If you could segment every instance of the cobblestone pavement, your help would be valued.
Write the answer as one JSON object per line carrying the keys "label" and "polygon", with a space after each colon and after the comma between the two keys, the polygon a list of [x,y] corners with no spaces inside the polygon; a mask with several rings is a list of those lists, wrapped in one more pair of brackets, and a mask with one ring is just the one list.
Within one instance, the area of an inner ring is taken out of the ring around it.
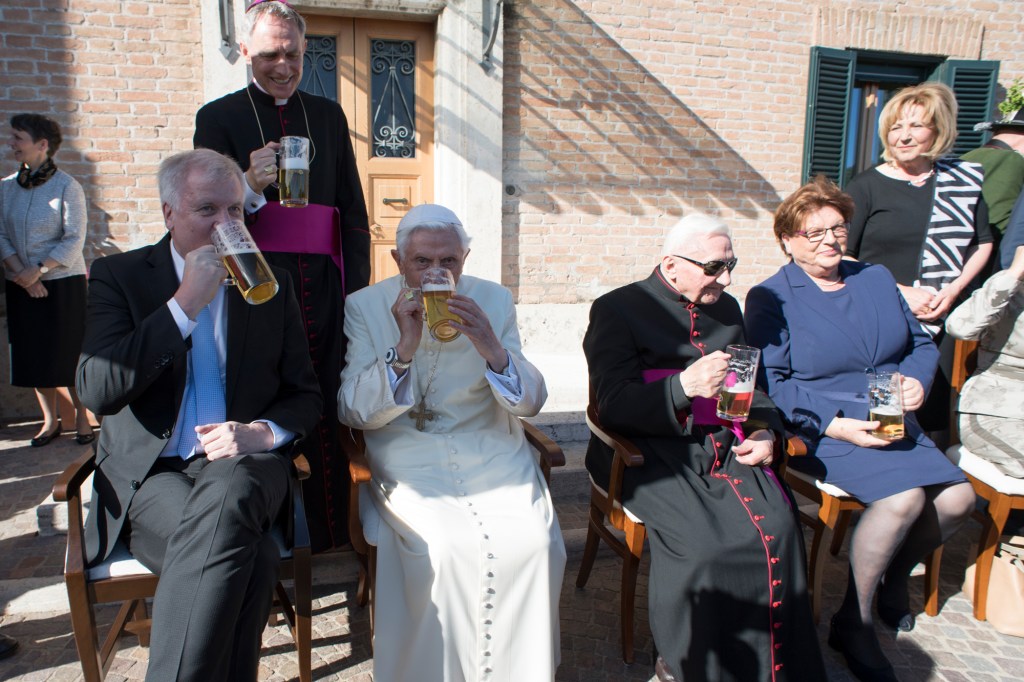
{"label": "cobblestone pavement", "polygon": [[[46,448],[27,447],[38,425],[25,425],[0,429],[0,602],[5,606],[0,628],[21,642],[17,655],[0,663],[0,680],[81,680],[61,579],[65,543],[64,536],[39,536],[36,509],[46,500],[53,482],[65,465],[85,450],[66,435]],[[956,682],[1018,682],[1024,678],[1024,640],[999,634],[988,624],[973,620],[970,606],[960,589],[970,541],[978,534],[973,523],[947,545],[942,566],[940,615],[934,619],[921,614],[913,633],[882,633],[881,641],[902,682],[937,680]],[[646,561],[642,568],[637,594],[636,661],[631,667],[622,663],[618,640],[618,560],[603,547],[587,587],[581,591],[575,587],[586,527],[586,501],[582,494],[557,501],[569,556],[561,602],[562,660],[556,679],[560,681],[614,682],[627,681],[646,682],[652,674],[651,639],[647,621]],[[314,570],[313,669],[315,680],[372,681],[368,613],[354,604],[355,562],[350,552],[316,558]],[[845,551],[828,564],[822,623],[817,626],[831,680],[852,681],[839,656],[825,645],[828,618],[841,598],[846,576]],[[297,661],[286,626],[280,625],[265,630],[260,680],[297,680]],[[143,680],[148,652],[128,638],[107,678],[111,681]],[[912,605],[921,608],[921,576],[913,580]],[[103,608],[97,617],[104,622],[111,620],[113,608]]]}

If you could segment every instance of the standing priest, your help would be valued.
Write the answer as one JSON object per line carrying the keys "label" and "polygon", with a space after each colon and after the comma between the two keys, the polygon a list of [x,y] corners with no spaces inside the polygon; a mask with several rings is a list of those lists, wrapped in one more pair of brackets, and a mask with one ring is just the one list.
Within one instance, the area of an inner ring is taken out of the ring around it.
{"label": "standing priest", "polygon": [[[252,70],[253,80],[247,87],[203,106],[197,114],[194,146],[214,149],[234,158],[245,171],[248,221],[252,234],[271,263],[289,270],[295,283],[310,352],[324,398],[324,411],[317,429],[305,442],[313,476],[303,485],[314,550],[321,551],[347,542],[348,467],[338,446],[335,398],[345,354],[345,339],[342,329],[344,297],[369,283],[369,245],[368,218],[345,115],[336,102],[298,91],[306,44],[304,19],[286,3],[274,0],[256,0],[246,12],[241,49]],[[275,182],[278,171],[275,153],[284,134],[310,139],[310,204],[304,208],[281,207]]]}

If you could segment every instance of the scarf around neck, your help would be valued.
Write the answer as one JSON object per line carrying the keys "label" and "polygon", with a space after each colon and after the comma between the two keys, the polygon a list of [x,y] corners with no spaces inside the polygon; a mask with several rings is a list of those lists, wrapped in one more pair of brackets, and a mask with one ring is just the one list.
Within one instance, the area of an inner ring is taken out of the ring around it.
{"label": "scarf around neck", "polygon": [[23,188],[28,189],[40,186],[46,183],[57,172],[57,167],[53,162],[52,158],[48,158],[35,172],[31,172],[28,164],[23,164],[19,170],[16,178],[18,185]]}

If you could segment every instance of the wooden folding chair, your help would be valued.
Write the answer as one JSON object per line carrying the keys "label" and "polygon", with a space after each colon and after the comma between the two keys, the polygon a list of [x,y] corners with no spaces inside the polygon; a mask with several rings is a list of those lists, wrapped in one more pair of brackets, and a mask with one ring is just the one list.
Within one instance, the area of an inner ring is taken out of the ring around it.
{"label": "wooden folding chair", "polygon": [[[614,451],[608,490],[604,490],[591,478],[591,495],[587,538],[576,586],[581,589],[586,586],[602,539],[622,560],[620,579],[620,641],[623,659],[627,663],[634,662],[634,613],[637,576],[646,537],[644,522],[622,505],[621,494],[622,481],[627,467],[643,466],[644,457],[631,441],[601,426],[594,394],[592,387],[586,413],[587,423],[591,431]],[[606,519],[611,527],[625,535],[621,541],[605,523]]]}
{"label": "wooden folding chair", "polygon": [[987,509],[973,514],[982,525],[976,554],[973,597],[973,610],[975,618],[982,621],[986,620],[989,585],[994,557],[1002,534],[1011,511],[1024,509],[1024,480],[1005,475],[990,462],[972,453],[959,443],[958,414],[956,410],[961,390],[977,364],[977,341],[956,340],[954,353],[953,374],[951,380],[951,416],[950,423],[951,445],[946,452],[947,457],[962,469],[978,495],[988,502]]}
{"label": "wooden folding chair", "polygon": [[[865,505],[855,497],[838,487],[787,465],[784,471],[784,479],[794,492],[818,505],[818,512],[816,516],[800,510],[800,518],[813,532],[809,559],[808,584],[812,605],[812,613],[815,624],[820,620],[822,589],[825,557],[824,546],[828,545],[832,556],[838,555],[853,512],[865,509]],[[925,613],[934,617],[938,612],[938,582],[942,551],[940,546],[931,553],[925,562]],[[796,436],[790,436],[786,444],[787,457],[807,456],[806,444]]]}
{"label": "wooden folding chair", "polygon": [[[360,502],[360,486],[370,482],[372,477],[366,455],[365,441],[361,430],[341,426],[339,435],[342,448],[348,458],[351,482],[349,516],[350,539],[360,564],[359,581],[357,592],[357,603],[361,606],[370,605],[371,644],[374,625],[374,613],[373,609],[377,551],[375,533],[367,534],[364,530],[359,512]],[[565,466],[565,458],[562,449],[536,427],[521,419],[527,441],[537,453],[544,478],[550,484],[551,468]]]}
{"label": "wooden folding chair", "polygon": [[[67,468],[53,485],[53,499],[68,504],[68,537],[65,574],[74,637],[86,682],[101,682],[109,670],[123,636],[127,633],[135,634],[142,646],[149,646],[151,621],[146,604],[155,594],[159,578],[131,556],[124,544],[119,542],[111,556],[95,567],[86,566],[82,487],[95,468],[94,454],[90,449]],[[309,476],[308,462],[300,454],[295,460],[298,481],[293,485],[294,535],[292,547],[285,547],[281,537],[275,537],[281,549],[280,580],[293,580],[294,599],[280,581],[276,587],[276,602],[288,623],[299,655],[300,682],[311,682],[311,551],[300,482]],[[120,608],[101,645],[95,614],[96,604],[120,603]]]}

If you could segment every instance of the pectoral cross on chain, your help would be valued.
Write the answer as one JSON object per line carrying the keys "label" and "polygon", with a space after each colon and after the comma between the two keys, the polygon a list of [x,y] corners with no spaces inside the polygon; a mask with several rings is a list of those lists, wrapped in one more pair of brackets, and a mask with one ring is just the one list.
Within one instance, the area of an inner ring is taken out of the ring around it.
{"label": "pectoral cross on chain", "polygon": [[408,414],[410,418],[415,420],[416,422],[415,426],[417,430],[424,431],[426,421],[431,421],[435,419],[436,414],[428,409],[425,404],[425,399],[421,399],[418,406],[419,410],[413,409]]}

